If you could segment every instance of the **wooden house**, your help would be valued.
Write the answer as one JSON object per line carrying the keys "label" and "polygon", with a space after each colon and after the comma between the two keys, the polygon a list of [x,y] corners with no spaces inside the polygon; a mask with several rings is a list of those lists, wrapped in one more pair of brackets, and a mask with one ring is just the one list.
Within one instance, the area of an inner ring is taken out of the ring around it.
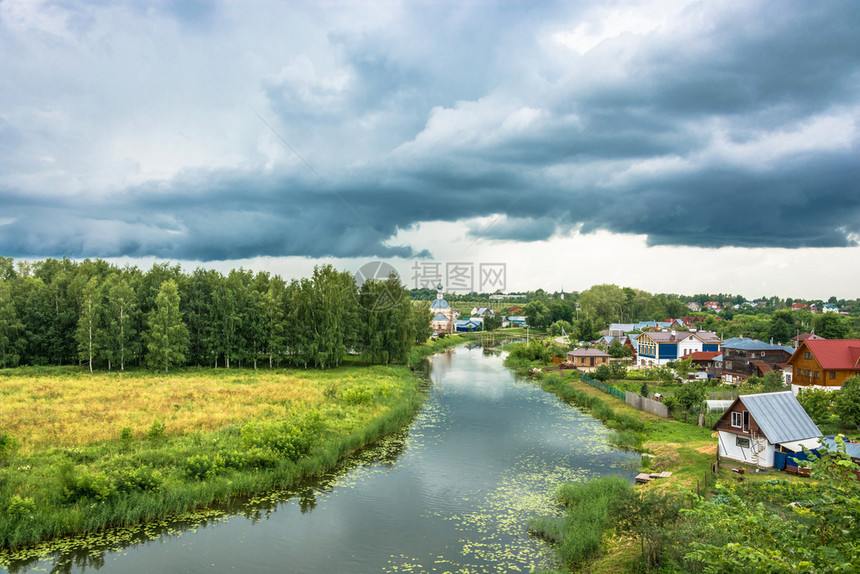
{"label": "wooden house", "polygon": [[783,370],[795,350],[790,347],[777,345],[749,338],[739,337],[726,340],[722,343],[723,359],[723,378],[726,383],[736,384],[742,382],[751,376],[762,376],[771,370]]}
{"label": "wooden house", "polygon": [[765,468],[774,467],[774,452],[798,453],[804,447],[812,449],[820,446],[819,438],[822,434],[790,390],[785,392],[742,395],[735,400],[712,428],[718,432],[718,453],[721,458],[726,458]]}
{"label": "wooden house", "polygon": [[580,370],[588,372],[594,371],[599,365],[608,365],[610,358],[609,354],[599,349],[589,348],[579,348],[567,353],[566,358],[566,364],[574,367]]}
{"label": "wooden house", "polygon": [[807,338],[798,347],[788,361],[792,369],[792,391],[796,393],[802,388],[812,387],[830,390],[838,390],[847,379],[860,374],[860,340],[854,339],[817,339]]}

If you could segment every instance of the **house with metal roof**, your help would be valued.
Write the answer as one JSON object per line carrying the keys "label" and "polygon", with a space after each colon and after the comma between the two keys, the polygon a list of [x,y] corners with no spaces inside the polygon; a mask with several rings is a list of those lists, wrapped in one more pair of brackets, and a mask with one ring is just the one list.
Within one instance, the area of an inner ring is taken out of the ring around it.
{"label": "house with metal roof", "polygon": [[860,340],[854,339],[818,339],[806,338],[798,347],[788,361],[792,372],[792,391],[796,393],[802,388],[822,388],[826,390],[839,390],[847,379],[860,374]]}
{"label": "house with metal roof", "polygon": [[774,467],[774,453],[798,453],[805,447],[811,450],[820,446],[821,432],[797,400],[791,391],[744,395],[737,398],[712,428],[718,432],[718,455],[722,458],[726,458],[765,468]]}
{"label": "house with metal roof", "polygon": [[727,383],[734,384],[741,383],[751,376],[764,376],[767,372],[774,370],[785,371],[788,361],[794,351],[793,347],[773,344],[750,338],[738,337],[722,341],[723,363],[723,380]]}

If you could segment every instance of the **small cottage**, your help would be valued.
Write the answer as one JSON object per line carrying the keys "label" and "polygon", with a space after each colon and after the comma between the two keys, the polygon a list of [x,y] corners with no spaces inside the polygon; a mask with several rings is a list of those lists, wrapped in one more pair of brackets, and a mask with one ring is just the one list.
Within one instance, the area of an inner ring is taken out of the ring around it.
{"label": "small cottage", "polygon": [[588,372],[594,371],[599,365],[609,364],[610,355],[602,350],[593,348],[579,348],[567,353],[566,358],[566,364],[573,366],[580,370]]}
{"label": "small cottage", "polygon": [[819,438],[823,435],[790,390],[785,392],[742,395],[736,399],[712,428],[718,432],[718,452],[720,457],[755,465],[764,468],[774,467],[774,452],[797,453],[804,447],[811,449],[820,446]]}

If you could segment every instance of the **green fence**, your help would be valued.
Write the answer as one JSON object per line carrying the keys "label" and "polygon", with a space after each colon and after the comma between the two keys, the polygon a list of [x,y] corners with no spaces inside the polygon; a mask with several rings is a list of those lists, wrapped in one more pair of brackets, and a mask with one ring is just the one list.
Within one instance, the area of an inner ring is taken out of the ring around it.
{"label": "green fence", "polygon": [[594,387],[606,393],[616,397],[622,400],[626,398],[625,392],[614,387],[593,379],[583,373],[581,380]]}

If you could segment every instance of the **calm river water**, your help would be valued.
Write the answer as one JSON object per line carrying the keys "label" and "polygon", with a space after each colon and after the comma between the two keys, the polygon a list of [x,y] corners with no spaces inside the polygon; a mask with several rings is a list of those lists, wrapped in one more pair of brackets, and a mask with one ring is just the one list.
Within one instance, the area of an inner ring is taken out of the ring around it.
{"label": "calm river water", "polygon": [[607,446],[605,426],[504,369],[501,354],[462,347],[429,358],[431,384],[427,401],[408,429],[367,451],[336,472],[297,491],[246,502],[206,522],[166,528],[134,544],[96,552],[59,555],[50,559],[11,567],[12,572],[46,571],[80,572],[97,570],[110,573],[180,572],[395,573],[406,572],[471,573],[525,572],[554,565],[551,549],[525,532],[528,517],[555,512],[552,495],[559,484],[613,473],[632,480],[639,457]]}

